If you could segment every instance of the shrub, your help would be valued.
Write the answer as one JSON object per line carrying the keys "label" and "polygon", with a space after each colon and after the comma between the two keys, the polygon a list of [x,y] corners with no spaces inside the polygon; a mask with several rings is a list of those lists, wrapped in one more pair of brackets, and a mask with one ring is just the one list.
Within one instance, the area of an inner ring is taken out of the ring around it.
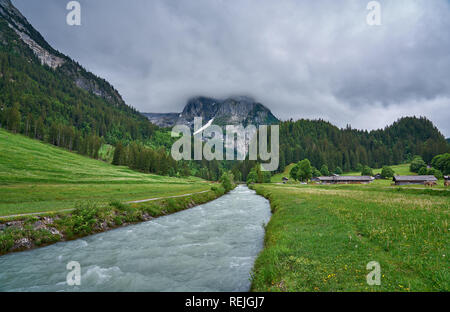
{"label": "shrub", "polygon": [[382,178],[387,179],[387,178],[391,178],[393,177],[395,173],[393,169],[391,167],[385,166],[382,169],[381,174]]}
{"label": "shrub", "polygon": [[412,161],[410,165],[410,171],[418,173],[419,171],[422,167],[426,167],[426,165],[421,156],[415,156]]}
{"label": "shrub", "polygon": [[223,173],[220,179],[221,184],[225,191],[226,192],[228,192],[233,189],[234,183],[234,177],[230,170],[228,171]]}
{"label": "shrub", "polygon": [[257,183],[257,174],[255,170],[253,168],[248,175],[247,178],[247,184],[256,183]]}
{"label": "shrub", "polygon": [[329,176],[330,173],[327,165],[324,164],[324,166],[323,164],[320,170],[320,173],[324,176]]}
{"label": "shrub", "polygon": [[73,213],[71,218],[72,224],[72,229],[74,234],[89,234],[93,231],[93,227],[96,223],[99,210],[96,203],[90,202],[81,204],[77,204],[77,205]]}
{"label": "shrub", "polygon": [[313,169],[309,160],[308,159],[304,159],[296,164],[291,170],[290,173],[290,177],[295,180],[305,181],[307,182],[313,175]]}
{"label": "shrub", "polygon": [[364,166],[362,171],[361,174],[363,176],[373,176],[373,172],[372,168],[368,167],[369,166]]}
{"label": "shrub", "polygon": [[444,176],[442,172],[441,171],[437,169],[431,168],[432,169],[428,169],[427,173],[428,175],[432,175],[436,177],[438,179],[443,179],[443,175]]}
{"label": "shrub", "polygon": [[431,163],[432,167],[439,170],[445,175],[446,175],[450,174],[450,153],[446,153],[444,154],[438,155],[434,157]]}
{"label": "shrub", "polygon": [[426,175],[428,174],[428,170],[427,167],[423,167],[419,169],[418,174],[419,175]]}
{"label": "shrub", "polygon": [[221,186],[213,186],[212,185],[211,190],[215,192],[217,196],[220,196],[224,194],[225,193],[225,189]]}

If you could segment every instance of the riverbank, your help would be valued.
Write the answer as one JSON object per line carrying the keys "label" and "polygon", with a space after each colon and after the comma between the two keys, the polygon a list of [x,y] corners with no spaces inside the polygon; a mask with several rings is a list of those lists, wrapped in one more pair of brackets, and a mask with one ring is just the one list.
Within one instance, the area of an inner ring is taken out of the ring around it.
{"label": "riverbank", "polygon": [[23,216],[0,219],[0,255],[46,246],[57,242],[73,240],[90,235],[107,231],[117,228],[150,220],[162,216],[167,215],[202,204],[209,202],[222,196],[225,192],[223,188],[218,185],[212,187],[210,191],[196,193],[183,197],[177,196],[155,200],[149,200],[126,204],[118,201],[113,201],[106,205],[95,202],[86,202],[77,206],[73,211],[49,213],[42,215]]}
{"label": "riverbank", "polygon": [[[405,188],[392,190],[381,187],[376,189],[372,186],[329,186],[260,184],[251,186],[258,194],[270,200],[273,215],[266,229],[264,248],[255,262],[251,290],[260,292],[272,291],[450,291],[449,258],[449,238],[448,233],[450,198],[438,192],[427,192]],[[366,265],[373,261],[379,262],[381,269],[381,285],[369,286],[366,280],[368,272]]]}

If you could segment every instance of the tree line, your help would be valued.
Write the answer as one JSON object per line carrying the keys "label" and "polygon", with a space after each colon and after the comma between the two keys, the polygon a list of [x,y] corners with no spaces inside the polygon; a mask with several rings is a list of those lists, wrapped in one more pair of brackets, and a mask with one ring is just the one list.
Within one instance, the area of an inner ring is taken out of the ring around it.
{"label": "tree line", "polygon": [[410,162],[415,155],[419,155],[429,164],[435,155],[450,152],[450,146],[435,126],[427,119],[423,117],[406,117],[400,119],[392,125],[384,129],[373,131],[365,131],[352,129],[349,125],[346,129],[340,129],[323,120],[310,120],[286,121],[280,123],[280,163],[279,172],[284,171],[285,166],[307,158],[315,168],[320,168],[325,164],[331,172],[339,171],[347,172],[357,170],[360,165],[375,168],[380,168],[385,165],[391,165]]}

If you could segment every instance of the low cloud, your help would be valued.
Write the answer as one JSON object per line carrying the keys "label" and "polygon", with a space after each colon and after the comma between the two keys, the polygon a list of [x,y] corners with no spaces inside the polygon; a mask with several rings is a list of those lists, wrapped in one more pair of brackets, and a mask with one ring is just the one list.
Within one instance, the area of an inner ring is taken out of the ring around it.
{"label": "low cloud", "polygon": [[350,124],[355,128],[370,129],[384,127],[402,116],[418,115],[430,118],[446,136],[450,136],[448,121],[450,116],[450,35],[449,2],[444,0],[399,0],[381,1],[382,26],[367,26],[366,19],[368,1],[230,0],[136,0],[130,1],[114,0],[80,1],[82,8],[82,27],[70,27],[65,24],[65,0],[13,0],[14,3],[54,47],[74,58],[90,70],[108,80],[120,91],[127,103],[144,112],[180,112],[188,98],[197,95],[221,97],[239,94],[251,95],[267,106],[280,118],[323,118],[339,126]]}

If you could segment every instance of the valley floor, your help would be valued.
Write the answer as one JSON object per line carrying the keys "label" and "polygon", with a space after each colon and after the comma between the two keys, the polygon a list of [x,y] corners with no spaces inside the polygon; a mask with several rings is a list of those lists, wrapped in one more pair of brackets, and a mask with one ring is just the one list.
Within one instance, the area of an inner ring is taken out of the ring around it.
{"label": "valley floor", "polygon": [[52,212],[70,209],[74,208],[78,203],[89,201],[105,204],[114,201],[124,202],[159,197],[166,197],[210,190],[211,184],[198,178],[189,178],[181,179],[141,173],[124,167],[120,167],[79,155],[54,146],[0,129],[0,216],[42,212]]}
{"label": "valley floor", "polygon": [[[450,291],[450,240],[449,233],[450,215],[450,191],[441,189],[429,189],[406,187],[390,187],[381,181],[370,185],[339,185],[335,186],[262,184],[252,187],[260,194],[270,199],[272,209],[274,213],[266,229],[265,248],[256,261],[252,286],[252,291]],[[370,271],[365,268],[370,261],[377,261],[381,267],[381,286],[369,286],[365,278]]]}
{"label": "valley floor", "polygon": [[175,178],[137,172],[124,167],[118,167],[104,162],[79,155],[54,146],[0,129],[0,254],[29,249],[54,243],[59,241],[70,240],[116,228],[125,225],[149,220],[153,218],[172,213],[210,201],[222,195],[224,190],[216,184],[212,191],[213,184],[198,178]]}

